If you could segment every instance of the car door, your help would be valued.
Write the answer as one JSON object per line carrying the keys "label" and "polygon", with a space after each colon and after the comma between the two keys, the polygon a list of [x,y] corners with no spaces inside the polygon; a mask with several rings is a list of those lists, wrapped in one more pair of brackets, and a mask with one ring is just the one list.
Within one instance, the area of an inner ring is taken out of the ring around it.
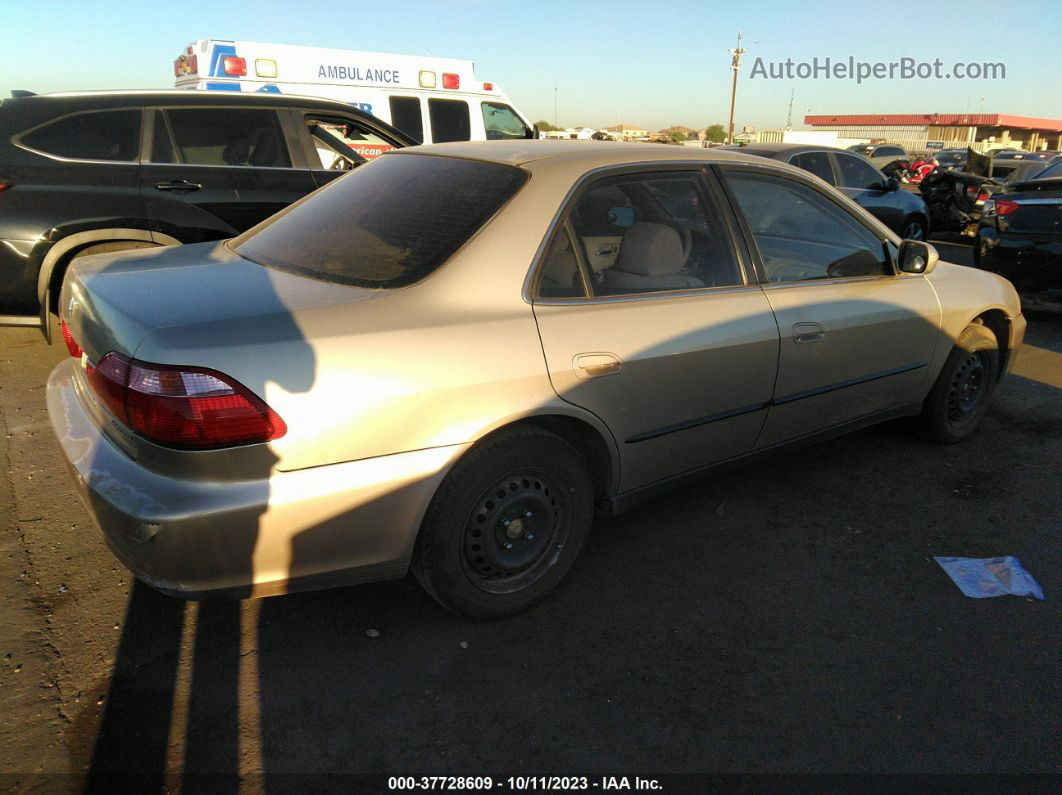
{"label": "car door", "polygon": [[303,160],[302,151],[291,152],[285,127],[286,111],[261,107],[208,107],[184,106],[151,109],[149,159],[141,165],[141,189],[149,215],[167,233],[182,230],[177,236],[186,242],[232,236],[240,233],[294,202],[317,187]]}
{"label": "car door", "polygon": [[895,245],[880,236],[825,189],[791,176],[728,166],[721,168],[728,189],[741,213],[741,222],[757,256],[766,294],[780,330],[779,369],[772,405],[756,447],[767,447],[919,402],[933,352],[939,341],[940,309],[936,295],[924,277],[897,273],[893,262]]}
{"label": "car door", "polygon": [[[611,430],[621,450],[621,489],[626,491],[750,451],[765,419],[777,368],[778,330],[763,290],[747,274],[719,194],[699,169],[659,170],[602,174],[583,186],[561,216],[532,288],[534,311],[551,380],[559,396],[598,415]],[[617,252],[606,257],[597,254],[603,240],[615,240]]]}
{"label": "car door", "polygon": [[895,190],[890,190],[888,181],[884,174],[864,159],[853,154],[838,152],[833,154],[837,166],[838,180],[836,187],[863,207],[893,230],[900,233],[904,218],[904,210],[897,198]]}

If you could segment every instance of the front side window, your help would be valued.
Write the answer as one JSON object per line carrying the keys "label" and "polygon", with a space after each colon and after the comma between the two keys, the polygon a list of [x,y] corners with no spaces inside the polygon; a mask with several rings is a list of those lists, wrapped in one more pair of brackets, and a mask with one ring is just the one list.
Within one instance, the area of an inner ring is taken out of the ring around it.
{"label": "front side window", "polygon": [[481,102],[485,132],[487,140],[498,140],[527,139],[532,137],[532,131],[508,105],[495,102]]}
{"label": "front side window", "polygon": [[790,163],[815,175],[832,185],[835,184],[828,153],[824,152],[806,152],[794,156],[790,161]]}
{"label": "front side window", "polygon": [[137,109],[80,113],[53,121],[22,136],[20,143],[25,147],[55,156],[74,159],[134,162],[138,158],[140,137],[141,111]]}
{"label": "front side window", "polygon": [[812,188],[795,181],[773,176],[732,172],[727,174],[727,182],[752,232],[769,282],[778,283],[799,281],[888,275],[893,272],[883,241],[831,200]]}
{"label": "front side window", "polygon": [[719,210],[709,205],[699,174],[665,172],[608,178],[591,186],[574,204],[568,217],[576,238],[573,242],[587,264],[594,296],[622,295],[743,285],[743,278]]}
{"label": "front side window", "polygon": [[412,97],[390,96],[389,101],[392,126],[402,131],[419,143],[424,141],[424,137],[421,104],[419,97]]}
{"label": "front side window", "polygon": [[859,189],[880,189],[884,186],[881,174],[872,166],[860,158],[844,154],[837,154],[837,160],[840,168],[841,180],[841,186]]}
{"label": "front side window", "polygon": [[291,162],[276,112],[268,109],[190,108],[174,108],[166,111],[174,138],[175,147],[179,162],[190,165],[215,165],[269,167],[291,167]]}
{"label": "front side window", "polygon": [[319,167],[315,162],[312,167],[333,170],[349,170],[359,163],[376,158],[396,147],[391,142],[362,125],[345,118],[315,115],[311,114],[304,117],[318,156]]}
{"label": "front side window", "polygon": [[439,143],[470,140],[470,121],[468,103],[462,100],[433,99],[428,99],[430,121],[433,142]]}
{"label": "front side window", "polygon": [[528,173],[511,166],[454,158],[396,153],[359,167],[238,237],[230,243],[237,253],[254,262],[329,282],[377,289],[402,287],[418,281],[435,271],[510,199],[526,181]]}

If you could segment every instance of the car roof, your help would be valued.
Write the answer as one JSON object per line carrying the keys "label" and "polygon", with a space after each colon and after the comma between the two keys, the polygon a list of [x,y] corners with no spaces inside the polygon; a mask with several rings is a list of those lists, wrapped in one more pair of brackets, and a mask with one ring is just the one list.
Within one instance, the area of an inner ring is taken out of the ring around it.
{"label": "car roof", "polygon": [[722,151],[718,148],[706,149],[663,144],[552,139],[540,140],[521,139],[512,141],[475,141],[425,145],[394,151],[391,155],[433,155],[480,160],[515,166],[548,160],[558,162],[577,163],[582,160],[597,166],[617,165],[649,161],[761,162],[759,158],[734,151]]}
{"label": "car roof", "polygon": [[75,108],[87,107],[109,108],[148,104],[180,105],[184,104],[211,105],[225,105],[242,104],[262,106],[273,106],[326,107],[347,112],[353,111],[356,115],[369,116],[353,106],[337,100],[302,95],[178,89],[132,90],[61,92],[2,98],[0,104],[14,106],[40,106],[62,104]]}

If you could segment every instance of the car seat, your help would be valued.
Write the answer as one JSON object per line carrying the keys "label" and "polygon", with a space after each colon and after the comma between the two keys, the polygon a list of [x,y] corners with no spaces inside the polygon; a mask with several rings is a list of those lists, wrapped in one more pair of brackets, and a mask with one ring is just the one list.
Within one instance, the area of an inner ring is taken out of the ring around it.
{"label": "car seat", "polygon": [[680,234],[669,225],[652,222],[637,222],[628,228],[623,236],[616,264],[604,272],[604,284],[608,292],[642,292],[704,287],[704,282],[681,272],[686,263]]}

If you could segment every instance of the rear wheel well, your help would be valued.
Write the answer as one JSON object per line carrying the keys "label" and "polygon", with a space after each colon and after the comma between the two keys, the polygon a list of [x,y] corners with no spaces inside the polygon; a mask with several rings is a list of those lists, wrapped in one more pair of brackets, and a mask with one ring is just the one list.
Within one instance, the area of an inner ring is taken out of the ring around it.
{"label": "rear wheel well", "polygon": [[992,331],[997,341],[999,353],[999,371],[996,377],[1000,379],[1006,371],[1010,353],[1009,345],[1010,335],[1010,320],[1002,310],[987,310],[974,320]]}
{"label": "rear wheel well", "polygon": [[609,495],[614,475],[612,457],[607,443],[598,430],[585,421],[565,415],[541,415],[527,418],[494,431],[491,436],[510,431],[516,428],[531,426],[548,431],[563,439],[575,448],[586,465],[593,484],[595,501],[599,500]]}
{"label": "rear wheel well", "polygon": [[57,312],[59,295],[66,273],[71,262],[80,256],[129,250],[141,248],[153,248],[165,244],[149,240],[128,238],[117,236],[113,239],[87,240],[83,243],[62,254],[59,260],[53,265],[48,278],[48,286],[50,293],[50,304],[49,309],[53,312]]}

